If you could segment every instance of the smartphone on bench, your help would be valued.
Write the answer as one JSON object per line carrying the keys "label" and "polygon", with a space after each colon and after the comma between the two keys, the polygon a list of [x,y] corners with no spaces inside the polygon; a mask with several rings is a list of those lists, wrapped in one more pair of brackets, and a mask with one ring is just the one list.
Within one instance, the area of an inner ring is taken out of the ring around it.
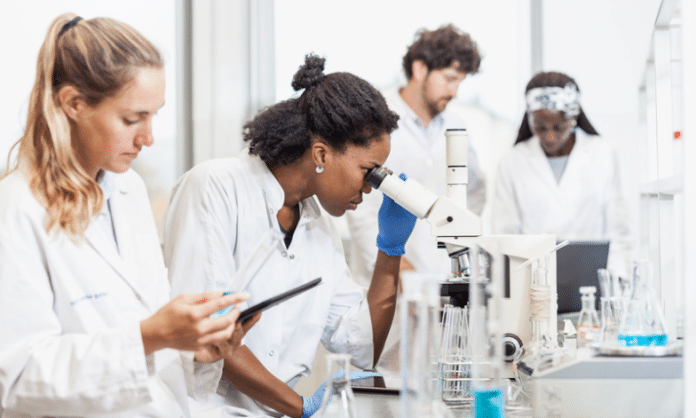
{"label": "smartphone on bench", "polygon": [[320,284],[322,280],[320,277],[309,282],[270,298],[263,301],[248,308],[241,312],[237,321],[238,322],[243,324],[251,319],[254,315],[293,297],[298,295]]}

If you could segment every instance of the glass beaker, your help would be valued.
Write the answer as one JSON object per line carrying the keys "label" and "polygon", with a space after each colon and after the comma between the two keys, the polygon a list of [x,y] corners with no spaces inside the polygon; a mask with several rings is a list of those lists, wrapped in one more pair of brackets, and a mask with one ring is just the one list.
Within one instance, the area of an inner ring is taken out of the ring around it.
{"label": "glass beaker", "polygon": [[343,354],[329,353],[327,356],[327,374],[326,387],[320,408],[317,413],[317,417],[324,418],[357,418],[354,395],[351,387],[349,367],[351,358],[350,354]]}
{"label": "glass beaker", "polygon": [[441,273],[405,271],[401,275],[403,291],[401,297],[401,323],[400,358],[402,381],[400,397],[402,418],[436,418],[450,416],[445,404],[439,396],[438,359],[440,339],[439,330]]}
{"label": "glass beaker", "polygon": [[442,400],[449,405],[464,404],[471,401],[471,395],[469,390],[470,372],[470,356],[468,342],[469,329],[468,324],[468,307],[462,308],[450,305],[444,305],[441,331],[442,335],[440,348],[439,371],[440,389]]}
{"label": "glass beaker", "polygon": [[614,345],[618,344],[618,337],[620,324],[627,300],[626,298],[620,297],[601,297],[601,326],[598,341],[603,344]]}
{"label": "glass beaker", "polygon": [[653,272],[651,262],[647,260],[640,260],[633,263],[632,280],[632,297],[626,303],[619,330],[618,341],[620,346],[664,346],[668,342],[662,308],[655,294],[652,279]]}

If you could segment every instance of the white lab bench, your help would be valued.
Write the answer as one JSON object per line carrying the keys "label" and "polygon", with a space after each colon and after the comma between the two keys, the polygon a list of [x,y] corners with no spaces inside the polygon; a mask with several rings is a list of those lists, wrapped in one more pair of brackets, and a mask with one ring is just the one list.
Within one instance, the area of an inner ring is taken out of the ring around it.
{"label": "white lab bench", "polygon": [[532,378],[533,390],[533,416],[540,418],[548,417],[561,418],[623,418],[659,417],[663,418],[684,417],[684,396],[683,357],[624,357],[594,356],[589,349],[579,349],[575,359],[559,366],[539,372],[535,372]]}
{"label": "white lab bench", "polygon": [[[533,390],[532,410],[506,411],[506,416],[512,417],[559,418],[630,418],[653,417],[667,418],[684,416],[684,399],[683,356],[653,357],[634,357],[596,356],[591,349],[578,349],[576,358],[558,366],[535,373],[532,378]],[[361,418],[400,418],[400,395],[355,391],[356,408]],[[468,407],[450,407],[453,417],[462,418],[471,416]]]}

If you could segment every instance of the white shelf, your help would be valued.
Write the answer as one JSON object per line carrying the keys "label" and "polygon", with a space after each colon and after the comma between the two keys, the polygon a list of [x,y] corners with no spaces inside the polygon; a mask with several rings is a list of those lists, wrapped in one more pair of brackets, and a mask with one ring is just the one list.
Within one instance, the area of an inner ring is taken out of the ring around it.
{"label": "white shelf", "polygon": [[684,182],[682,173],[678,173],[672,176],[644,183],[640,187],[640,191],[641,195],[646,196],[669,195],[674,195],[683,193],[683,188]]}

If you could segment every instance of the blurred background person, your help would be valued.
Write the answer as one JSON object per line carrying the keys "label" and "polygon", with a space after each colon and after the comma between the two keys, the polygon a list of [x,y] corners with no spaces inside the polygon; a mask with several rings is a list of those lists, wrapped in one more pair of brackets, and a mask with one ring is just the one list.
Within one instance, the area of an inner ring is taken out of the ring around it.
{"label": "blurred background person", "polygon": [[610,240],[608,267],[626,278],[633,247],[629,217],[622,185],[617,155],[613,144],[599,135],[588,119],[580,104],[580,91],[574,79],[560,72],[540,72],[530,80],[526,88],[526,109],[514,148],[500,160],[497,174],[492,212],[492,228],[494,234],[533,234],[548,233],[556,235],[557,240],[587,241]]}
{"label": "blurred background person", "polygon": [[[408,48],[402,62],[402,67],[408,81],[405,86],[385,94],[389,107],[400,116],[398,127],[392,134],[391,140],[392,150],[384,165],[396,173],[403,172],[437,195],[446,195],[446,175],[447,171],[445,130],[450,129],[461,129],[467,126],[457,115],[447,109],[448,104],[456,97],[460,84],[468,75],[477,73],[481,62],[481,55],[476,44],[468,34],[449,23],[434,30],[422,29],[416,33],[415,40]],[[362,286],[368,287],[375,261],[373,248],[377,234],[376,213],[381,203],[381,193],[374,193],[365,197],[364,203],[355,211],[346,214],[350,236],[349,261],[354,275]],[[426,222],[417,222],[402,258],[402,270],[442,271],[443,281],[450,272],[450,260],[445,250],[438,249],[436,239],[430,233],[430,225]],[[470,140],[468,146],[468,171],[467,204],[469,209],[478,215],[482,212],[486,199],[485,180],[474,149]],[[381,372],[398,371],[398,325],[396,320],[378,368]]]}
{"label": "blurred background person", "polygon": [[[398,127],[391,136],[392,150],[384,165],[396,173],[404,172],[438,195],[446,194],[446,160],[445,133],[447,129],[464,129],[466,124],[452,112],[447,110],[447,106],[456,96],[460,84],[468,75],[477,73],[482,59],[476,44],[469,35],[450,24],[431,31],[424,29],[420,30],[404,56],[402,66],[408,81],[405,86],[385,94],[389,107],[400,116]],[[375,214],[381,203],[381,196],[377,193],[365,197],[364,203],[356,211],[346,214],[350,232],[350,263],[352,271],[363,286],[368,287],[374,263],[374,255],[372,250],[377,233]],[[436,238],[430,235],[430,226],[424,222],[417,222],[402,260],[402,269],[430,270],[447,272],[450,265],[446,252],[437,248]],[[485,180],[474,149],[469,140],[469,178],[467,201],[469,209],[479,215],[482,211],[486,200]]]}

